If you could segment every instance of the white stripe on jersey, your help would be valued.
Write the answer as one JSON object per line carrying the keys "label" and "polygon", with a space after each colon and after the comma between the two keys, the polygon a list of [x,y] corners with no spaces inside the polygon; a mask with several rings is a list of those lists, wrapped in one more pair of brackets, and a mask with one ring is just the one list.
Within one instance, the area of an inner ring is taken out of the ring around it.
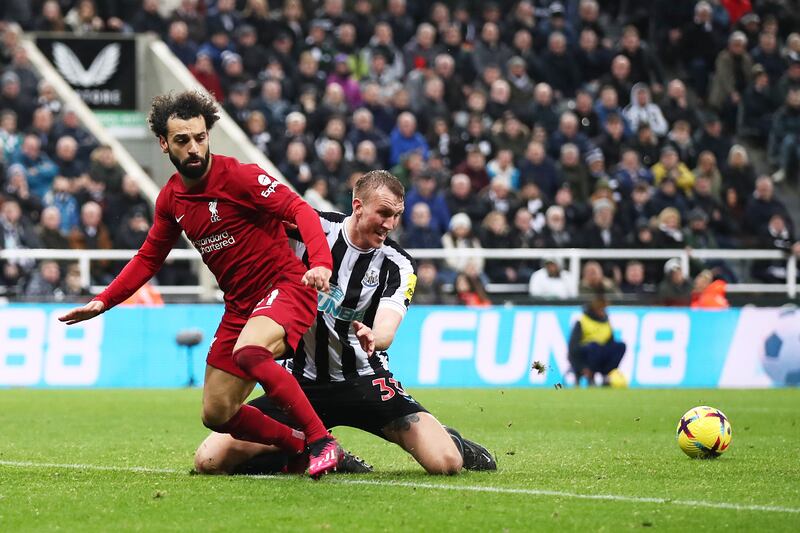
{"label": "white stripe on jersey", "polygon": [[[303,337],[297,352],[304,351],[304,356],[297,354],[293,362],[293,373],[317,381],[344,381],[358,376],[374,374],[376,369],[387,368],[386,353],[376,354],[369,358],[359,345],[351,324],[353,320],[364,321],[370,328],[378,307],[389,306],[404,315],[412,297],[416,279],[414,265],[406,252],[388,238],[380,248],[365,250],[357,247],[350,240],[345,229],[351,222],[350,218],[338,213],[320,213],[321,224],[332,252],[334,264],[330,294],[319,293],[317,320]],[[305,259],[306,249],[302,242],[289,240],[299,258]]]}

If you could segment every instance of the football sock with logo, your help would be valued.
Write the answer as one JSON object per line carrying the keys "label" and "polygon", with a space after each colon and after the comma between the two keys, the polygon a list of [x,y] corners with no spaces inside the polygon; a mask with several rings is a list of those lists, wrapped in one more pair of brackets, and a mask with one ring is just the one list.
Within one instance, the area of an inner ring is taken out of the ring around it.
{"label": "football sock with logo", "polygon": [[220,433],[230,433],[235,439],[266,444],[274,444],[285,450],[300,453],[305,449],[305,440],[303,434],[265,415],[255,407],[248,405],[242,405],[235,415],[223,424],[208,428]]}
{"label": "football sock with logo", "polygon": [[260,383],[264,389],[267,396],[271,399],[291,417],[304,431],[308,442],[312,442],[327,436],[328,432],[294,377],[274,361],[273,354],[264,347],[249,345],[234,352],[234,359],[239,367]]}

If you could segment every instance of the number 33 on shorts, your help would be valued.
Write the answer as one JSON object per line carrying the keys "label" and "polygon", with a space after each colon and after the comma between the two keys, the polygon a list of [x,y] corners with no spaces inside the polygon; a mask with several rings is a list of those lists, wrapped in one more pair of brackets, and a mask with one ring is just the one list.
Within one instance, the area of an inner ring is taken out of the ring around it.
{"label": "number 33 on shorts", "polygon": [[401,386],[398,381],[393,378],[387,378],[383,377],[372,380],[372,385],[379,387],[382,401],[387,401],[393,398],[397,394],[404,396],[408,396]]}

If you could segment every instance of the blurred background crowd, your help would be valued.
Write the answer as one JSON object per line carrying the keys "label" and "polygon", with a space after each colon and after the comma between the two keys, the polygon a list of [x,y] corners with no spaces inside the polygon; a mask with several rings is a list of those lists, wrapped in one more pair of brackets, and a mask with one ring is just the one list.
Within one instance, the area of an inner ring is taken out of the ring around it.
{"label": "blurred background crowd", "polygon": [[[309,203],[320,210],[349,211],[353,183],[365,170],[388,168],[407,186],[406,211],[395,239],[408,248],[621,248],[654,249],[757,248],[800,252],[795,236],[800,145],[800,2],[790,0],[514,1],[328,0],[3,0],[0,71],[0,248],[138,249],[152,221],[152,210],[133,179],[125,176],[108,147],[99,145],[33,70],[24,49],[18,46],[22,31],[151,32],[159,36]],[[664,303],[688,303],[693,288],[703,290],[719,281],[786,282],[785,261],[755,261],[745,269],[722,261],[692,261],[689,280],[676,260],[584,261],[579,290],[658,297]],[[420,262],[420,283],[415,302],[487,304],[486,284],[524,284],[538,299],[576,298],[561,260],[452,259]],[[39,297],[85,294],[72,265],[56,262],[0,261],[0,286],[6,294]],[[176,263],[158,274],[162,284],[196,283],[190,271]],[[120,265],[100,262],[93,265],[93,283],[108,283]]]}

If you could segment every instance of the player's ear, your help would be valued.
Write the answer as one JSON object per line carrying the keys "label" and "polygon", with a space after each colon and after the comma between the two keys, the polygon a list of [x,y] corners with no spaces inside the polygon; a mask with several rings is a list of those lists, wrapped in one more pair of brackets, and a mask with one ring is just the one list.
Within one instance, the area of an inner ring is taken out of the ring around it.
{"label": "player's ear", "polygon": [[163,153],[167,153],[168,151],[168,145],[166,137],[163,136],[159,136],[159,144],[161,148]]}
{"label": "player's ear", "polygon": [[361,210],[363,207],[363,203],[361,199],[356,197],[354,197],[352,203],[352,211],[354,215],[358,213],[360,214]]}

